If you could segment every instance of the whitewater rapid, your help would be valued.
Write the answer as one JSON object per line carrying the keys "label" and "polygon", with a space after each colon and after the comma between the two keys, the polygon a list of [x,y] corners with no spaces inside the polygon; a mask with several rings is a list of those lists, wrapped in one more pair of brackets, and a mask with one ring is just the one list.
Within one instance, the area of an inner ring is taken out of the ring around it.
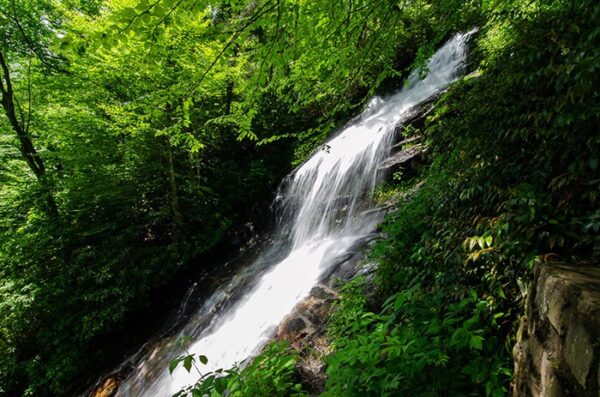
{"label": "whitewater rapid", "polygon": [[206,355],[210,362],[200,370],[209,371],[219,368],[230,368],[257,353],[272,336],[277,326],[296,304],[306,296],[323,275],[364,238],[373,233],[382,215],[373,209],[371,195],[381,176],[376,168],[389,156],[394,140],[396,126],[420,104],[446,88],[464,72],[469,33],[456,35],[437,51],[427,63],[428,75],[422,80],[414,70],[402,91],[385,98],[374,97],[360,116],[340,131],[283,181],[276,201],[277,225],[272,242],[266,245],[253,261],[232,278],[200,306],[178,333],[160,341],[137,362],[133,371],[120,385],[117,396],[146,396],[157,397],[170,396],[198,380],[198,373],[178,368],[171,375],[168,370],[169,361],[183,353],[177,346],[176,340],[184,334],[193,340],[187,348],[189,353]]}

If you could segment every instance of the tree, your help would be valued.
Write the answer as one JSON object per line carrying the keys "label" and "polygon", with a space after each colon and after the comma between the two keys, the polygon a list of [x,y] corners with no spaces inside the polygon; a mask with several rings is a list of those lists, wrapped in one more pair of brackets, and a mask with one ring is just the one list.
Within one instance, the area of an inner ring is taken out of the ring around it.
{"label": "tree", "polygon": [[[14,0],[3,0],[0,4],[0,68],[1,66],[0,90],[2,97],[2,107],[11,127],[18,138],[20,153],[42,188],[42,193],[47,204],[47,210],[52,217],[56,217],[58,212],[56,203],[53,197],[51,184],[49,180],[44,162],[33,142],[30,129],[32,113],[32,88],[30,78],[32,62],[38,61],[46,68],[50,70],[60,70],[58,59],[48,49],[48,43],[52,34],[56,34],[54,30],[56,26],[52,19],[55,15],[51,2],[18,2]],[[20,70],[20,75],[26,75],[26,88],[24,96],[27,107],[21,103],[15,92],[11,71],[11,65]]]}

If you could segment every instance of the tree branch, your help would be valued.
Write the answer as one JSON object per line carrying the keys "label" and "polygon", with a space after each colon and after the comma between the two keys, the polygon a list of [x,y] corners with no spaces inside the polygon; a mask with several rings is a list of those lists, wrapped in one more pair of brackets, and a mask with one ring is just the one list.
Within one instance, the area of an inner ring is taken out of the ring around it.
{"label": "tree branch", "polygon": [[177,9],[184,0],[179,0],[173,7],[169,9],[169,10],[166,14],[153,28],[151,33],[151,37],[153,37],[156,30],[175,10],[176,9]]}
{"label": "tree branch", "polygon": [[277,20],[275,34],[271,44],[268,49],[267,53],[260,63],[259,68],[259,72],[257,80],[257,90],[253,91],[252,96],[249,102],[252,102],[255,94],[260,86],[260,81],[262,77],[263,67],[270,55],[279,37],[282,13],[281,10],[280,0],[277,0]]}
{"label": "tree branch", "polygon": [[40,182],[42,180],[45,169],[44,165],[28,136],[25,132],[17,117],[14,99],[14,94],[10,77],[10,72],[6,61],[2,52],[0,50],[0,67],[2,69],[5,87],[2,92],[2,104],[10,123],[17,135],[21,144],[20,146],[20,150],[24,158]]}
{"label": "tree branch", "polygon": [[135,15],[129,22],[125,27],[119,30],[119,33],[124,33],[135,21],[137,19],[146,14],[149,14],[150,12],[161,0],[158,0],[153,3],[145,10],[140,13]]}
{"label": "tree branch", "polygon": [[364,65],[367,57],[373,48],[376,42],[379,41],[380,35],[381,32],[387,23],[389,19],[391,12],[393,8],[391,6],[384,16],[377,31],[372,35],[373,38],[368,45],[359,64],[355,69],[355,73],[351,76],[350,81],[354,81],[358,76]]}
{"label": "tree branch", "polygon": [[268,12],[274,9],[278,5],[276,4],[266,9],[264,8],[273,0],[268,0],[241,28],[236,31],[227,43],[221,50],[217,56],[203,73],[198,80],[193,83],[190,91],[189,96],[192,96],[198,88],[204,79],[208,74],[214,67],[221,58],[225,52],[237,39],[245,30],[259,19]]}
{"label": "tree branch", "polygon": [[32,112],[32,94],[31,73],[31,59],[29,59],[28,66],[27,90],[28,92],[28,112],[26,124],[24,126],[25,132],[28,136],[31,122]]}
{"label": "tree branch", "polygon": [[12,15],[2,12],[7,16],[14,21],[15,24],[21,35],[26,43],[27,46],[40,61],[47,67],[58,72],[65,73],[69,74],[69,72],[47,61],[48,56],[41,53],[40,51],[26,33],[19,19],[16,7],[14,0],[11,0],[12,10]]}
{"label": "tree branch", "polygon": [[1,102],[7,117],[20,143],[19,150],[23,158],[37,179],[42,189],[42,194],[47,204],[48,214],[55,219],[58,217],[58,209],[45,173],[46,171],[44,163],[35,148],[28,134],[23,125],[19,123],[15,109],[14,94],[8,64],[0,48],[0,67],[2,71],[2,78],[0,78],[0,83],[4,78],[4,82],[1,84],[2,92]]}

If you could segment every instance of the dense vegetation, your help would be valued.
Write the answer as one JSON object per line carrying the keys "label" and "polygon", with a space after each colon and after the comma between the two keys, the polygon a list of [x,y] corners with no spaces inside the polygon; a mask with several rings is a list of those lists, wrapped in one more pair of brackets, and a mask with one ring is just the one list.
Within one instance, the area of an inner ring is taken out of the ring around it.
{"label": "dense vegetation", "polygon": [[387,200],[396,196],[397,209],[382,226],[383,237],[368,254],[377,265],[376,277],[378,305],[368,304],[364,279],[358,279],[345,286],[343,298],[329,325],[329,335],[335,350],[328,358],[326,396],[402,395],[421,396],[451,395],[496,396],[507,395],[512,369],[511,353],[518,316],[523,313],[524,294],[535,264],[550,261],[586,266],[598,264],[600,233],[598,205],[600,123],[599,81],[600,61],[600,5],[591,1],[489,2],[479,8],[485,22],[473,44],[472,65],[476,72],[451,88],[437,103],[425,126],[415,132],[428,139],[430,165],[411,179],[395,178],[377,193]]}
{"label": "dense vegetation", "polygon": [[512,366],[510,358],[517,315],[522,314],[523,296],[533,266],[539,261],[555,261],[576,264],[598,264],[600,225],[598,221],[598,167],[600,106],[598,88],[600,29],[597,22],[600,6],[592,2],[538,2],[504,4],[490,9],[489,22],[484,26],[476,46],[480,76],[458,83],[438,103],[423,132],[431,148],[432,167],[423,172],[424,187],[402,201],[383,227],[386,236],[370,253],[379,265],[377,274],[384,303],[380,314],[370,314],[368,309],[349,300],[340,309],[337,317],[347,322],[342,332],[334,336],[337,351],[330,359],[328,395],[506,395]]}
{"label": "dense vegetation", "polygon": [[[598,221],[598,168],[600,105],[598,94],[599,81],[600,7],[596,2],[535,1],[531,2],[490,2],[483,7],[487,20],[475,44],[477,75],[454,86],[439,102],[422,131],[430,147],[431,168],[422,171],[423,186],[415,193],[402,195],[396,212],[389,216],[383,228],[386,237],[375,246],[370,256],[379,264],[377,274],[383,309],[375,314],[359,300],[346,298],[334,319],[336,352],[331,357],[326,395],[506,395],[512,367],[511,352],[517,317],[523,310],[523,296],[533,267],[537,262],[554,261],[576,264],[598,264],[600,225]],[[390,189],[410,192],[411,180]]]}
{"label": "dense vegetation", "polygon": [[[386,196],[397,196],[398,208],[383,225],[385,236],[370,254],[377,268],[378,307],[367,306],[360,279],[350,284],[329,329],[335,351],[329,358],[327,395],[505,395],[510,377],[510,348],[516,318],[522,311],[522,292],[534,263],[547,260],[598,264],[600,220],[598,207],[599,145],[600,6],[594,0],[355,1],[49,0],[0,0],[0,52],[2,108],[0,131],[0,395],[72,395],[78,380],[111,361],[110,339],[127,328],[129,316],[148,307],[151,294],[184,268],[189,260],[226,239],[267,204],[280,178],[362,105],[369,95],[398,88],[411,65],[420,63],[453,32],[480,26],[469,65],[476,75],[457,84],[439,100],[421,133],[428,140],[430,165],[414,178],[385,186]],[[296,357],[278,344],[244,371],[233,371],[227,380],[205,385],[217,396],[228,386],[239,395],[302,395],[292,370]]]}

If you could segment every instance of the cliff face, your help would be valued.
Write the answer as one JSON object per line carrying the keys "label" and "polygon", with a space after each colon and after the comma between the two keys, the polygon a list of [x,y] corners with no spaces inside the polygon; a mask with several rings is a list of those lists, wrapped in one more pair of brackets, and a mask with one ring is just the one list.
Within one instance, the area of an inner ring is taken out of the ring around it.
{"label": "cliff face", "polygon": [[534,280],[528,294],[527,312],[521,323],[514,351],[515,355],[515,370],[512,394],[515,397],[539,396],[544,397],[579,396],[599,396],[600,390],[600,282],[600,269],[584,267],[573,267],[556,265],[543,265],[536,268]]}

